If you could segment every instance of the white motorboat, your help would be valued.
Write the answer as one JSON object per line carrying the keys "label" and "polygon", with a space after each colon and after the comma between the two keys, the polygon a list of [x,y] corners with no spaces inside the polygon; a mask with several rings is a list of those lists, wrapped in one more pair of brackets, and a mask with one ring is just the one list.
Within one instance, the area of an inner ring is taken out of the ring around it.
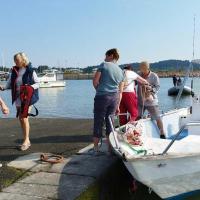
{"label": "white motorboat", "polygon": [[[129,123],[124,126],[115,129],[113,123],[113,117],[110,117],[110,122],[112,126],[112,131],[109,137],[110,141],[115,153],[122,158],[125,165],[128,170],[136,180],[142,183],[154,191],[157,195],[163,199],[181,199],[187,196],[193,195],[195,193],[200,192],[200,113],[200,97],[193,97],[192,112],[191,109],[187,108],[176,109],[165,113],[161,115],[162,118],[167,139],[160,139],[159,135],[159,131],[153,120],[149,119],[142,119],[133,124]],[[135,135],[134,131],[141,133],[139,137],[141,143],[140,145],[133,144],[134,137],[128,137],[132,130],[132,135]]]}
{"label": "white motorboat", "polygon": [[65,82],[63,77],[63,73],[58,71],[59,70],[45,70],[43,74],[39,75],[38,77],[40,81],[39,86],[40,84],[40,88],[45,88],[60,87],[64,87],[66,86],[66,82]]}

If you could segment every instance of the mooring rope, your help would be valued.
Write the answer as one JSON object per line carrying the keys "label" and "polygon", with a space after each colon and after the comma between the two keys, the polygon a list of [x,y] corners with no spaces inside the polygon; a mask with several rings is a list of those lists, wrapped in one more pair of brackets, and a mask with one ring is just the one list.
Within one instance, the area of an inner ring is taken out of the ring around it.
{"label": "mooring rope", "polygon": [[51,154],[53,155],[47,154],[41,154],[40,156],[40,160],[44,162],[47,162],[52,164],[59,163],[63,162],[64,158],[63,156],[59,155]]}

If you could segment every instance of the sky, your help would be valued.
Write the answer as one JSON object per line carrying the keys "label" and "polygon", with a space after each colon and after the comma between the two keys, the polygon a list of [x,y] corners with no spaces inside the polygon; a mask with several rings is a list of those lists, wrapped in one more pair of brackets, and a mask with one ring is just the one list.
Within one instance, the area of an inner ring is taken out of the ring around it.
{"label": "sky", "polygon": [[13,65],[13,55],[18,52],[25,52],[35,67],[39,65],[43,65],[67,67],[83,67],[97,65],[103,61],[106,50],[113,48],[118,48],[120,55],[119,64],[144,61],[155,62],[162,60],[173,59],[192,60],[192,54],[193,20],[195,14],[196,18],[195,47],[195,59],[200,57],[200,0],[0,0],[0,65],[4,64],[10,67]]}

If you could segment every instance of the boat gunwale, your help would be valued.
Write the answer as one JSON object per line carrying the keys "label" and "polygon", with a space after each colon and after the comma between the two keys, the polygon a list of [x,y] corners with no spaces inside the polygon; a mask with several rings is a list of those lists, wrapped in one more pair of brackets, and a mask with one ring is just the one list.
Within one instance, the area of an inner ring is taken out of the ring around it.
{"label": "boat gunwale", "polygon": [[142,160],[160,160],[171,159],[180,158],[191,157],[195,157],[200,156],[200,153],[189,153],[187,154],[168,154],[162,155],[162,154],[146,155],[140,157],[130,158],[129,158],[125,156],[125,161],[128,162]]}
{"label": "boat gunwale", "polygon": [[132,156],[131,158],[131,156],[129,157],[125,155],[125,152],[122,152],[120,148],[118,149],[113,147],[113,149],[116,155],[122,159],[123,161],[128,162],[136,161],[149,160],[158,160],[173,159],[177,158],[192,157],[200,156],[200,153],[182,153],[184,154],[176,153],[178,154],[174,153],[170,153],[162,154],[163,153],[156,154],[144,155],[137,157]]}

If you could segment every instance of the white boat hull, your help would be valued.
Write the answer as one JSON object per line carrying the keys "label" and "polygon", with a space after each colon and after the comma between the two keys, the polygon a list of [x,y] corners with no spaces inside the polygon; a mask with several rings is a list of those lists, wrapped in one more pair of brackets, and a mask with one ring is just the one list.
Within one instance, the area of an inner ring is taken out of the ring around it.
{"label": "white boat hull", "polygon": [[[143,148],[147,150],[147,154],[139,156],[123,141],[119,140],[123,137],[118,133],[118,129],[112,132],[109,137],[111,144],[116,154],[120,156],[128,170],[136,180],[142,183],[153,190],[155,193],[163,199],[181,199],[180,197],[186,196],[195,192],[200,192],[200,130],[199,117],[200,119],[198,108],[194,106],[196,108],[191,115],[186,108],[172,111],[162,115],[162,118],[164,126],[164,130],[168,139],[159,139],[159,132],[157,127],[154,122],[149,119],[139,120],[142,125],[142,134]],[[175,135],[183,125],[191,123],[191,121],[198,122],[199,126],[197,127],[192,127],[188,126],[187,131],[187,135],[185,135],[180,140],[176,140],[166,154],[162,154],[173,138],[173,135]],[[197,102],[198,107],[199,102]]]}
{"label": "white boat hull", "polygon": [[66,82],[64,81],[51,81],[47,82],[40,82],[39,84],[40,88],[46,88],[61,87],[65,87],[66,86]]}
{"label": "white boat hull", "polygon": [[153,190],[157,195],[164,199],[174,198],[175,199],[184,194],[191,192],[200,190],[200,168],[199,170],[200,162],[200,154],[199,156],[195,156],[187,157],[189,156],[179,158],[173,157],[175,158],[158,158],[154,160],[153,159],[147,160],[141,160],[130,162],[123,162],[129,171],[133,176],[136,180],[142,183]]}

